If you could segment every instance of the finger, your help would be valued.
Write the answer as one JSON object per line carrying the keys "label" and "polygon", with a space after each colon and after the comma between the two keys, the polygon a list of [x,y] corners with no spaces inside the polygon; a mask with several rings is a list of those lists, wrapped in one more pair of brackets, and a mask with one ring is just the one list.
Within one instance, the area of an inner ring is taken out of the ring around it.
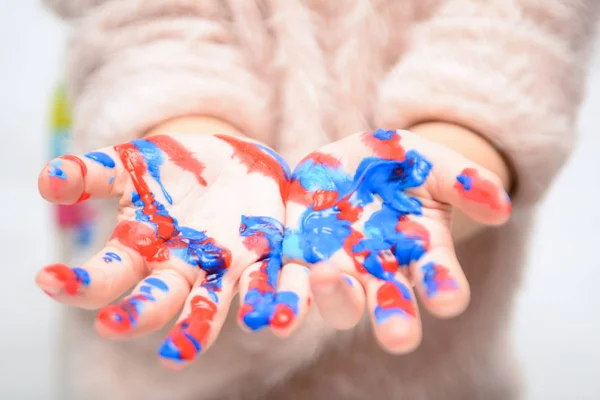
{"label": "finger", "polygon": [[352,276],[341,272],[331,263],[326,262],[313,266],[311,269],[310,278],[311,288],[316,306],[324,320],[332,327],[338,329],[349,329],[355,326],[360,320],[365,308],[365,293],[361,284]]}
{"label": "finger", "polygon": [[312,296],[310,291],[308,270],[305,266],[293,263],[289,263],[283,266],[274,303],[275,307],[269,323],[274,333],[281,337],[287,337],[299,326],[309,309],[312,302]]}
{"label": "finger", "polygon": [[139,283],[129,296],[115,304],[107,306],[101,309],[96,320],[96,328],[99,334],[107,338],[127,338],[139,336],[152,332],[161,328],[172,319],[181,308],[190,290],[190,285],[185,278],[172,269],[154,270],[150,276]]}
{"label": "finger", "polygon": [[72,204],[84,201],[90,198],[105,198],[122,194],[121,183],[118,178],[123,170],[122,165],[113,148],[111,147],[88,153],[81,156],[69,155],[64,155],[49,162],[40,173],[38,180],[38,188],[43,198],[54,203],[65,204]]}
{"label": "finger", "polygon": [[407,278],[398,273],[395,279],[385,281],[365,274],[363,283],[367,294],[367,302],[374,332],[381,346],[390,353],[401,354],[413,351],[420,343],[422,336],[422,329],[418,309],[413,292],[409,287]]}
{"label": "finger", "polygon": [[399,131],[395,134],[400,136],[405,152],[405,159],[404,164],[421,165],[414,170],[431,170],[428,181],[430,190],[435,199],[455,206],[477,221],[487,224],[497,225],[506,222],[510,216],[511,210],[511,201],[504,189],[501,179],[494,173],[472,162],[462,155],[440,144],[429,141],[413,133],[405,131]]}
{"label": "finger", "polygon": [[[106,247],[83,264],[81,268],[71,268],[63,264],[55,264],[42,269],[36,279],[38,286],[59,302],[84,308],[91,309],[102,307],[120,296],[137,282],[146,277],[148,273],[145,263],[139,251],[134,248],[125,246],[118,240],[113,238],[108,243]],[[129,238],[149,238],[146,242],[151,243],[151,237],[156,240],[153,229],[142,223],[127,221],[122,221],[117,227],[113,236],[125,232]]]}
{"label": "finger", "polygon": [[[415,284],[418,293],[425,307],[435,316],[446,318],[458,315],[464,311],[468,305],[470,297],[469,285],[455,254],[453,242],[448,223],[442,219],[434,219],[416,216],[405,216],[398,223],[396,228],[399,240],[395,243],[396,251],[396,256],[402,267],[410,267],[408,274],[405,268],[401,271]],[[403,258],[400,252],[411,255]]]}
{"label": "finger", "polygon": [[180,369],[186,366],[195,359],[198,354],[207,350],[217,337],[226,317],[233,295],[234,297],[233,284],[229,280],[225,280],[216,284],[221,287],[218,292],[214,290],[214,283],[196,285],[189,295],[181,315],[175,326],[171,330],[167,338],[159,349],[159,355],[167,368],[174,369]]}
{"label": "finger", "polygon": [[240,278],[239,284],[241,305],[238,317],[242,327],[252,331],[258,330],[266,326],[271,326],[276,333],[285,337],[301,319],[310,305],[311,300],[308,285],[308,271],[306,267],[294,264],[289,264],[283,267],[280,275],[278,266],[270,265],[269,260],[264,260],[251,266],[245,270]]}
{"label": "finger", "polygon": [[[458,207],[471,217],[482,223],[498,225],[507,221],[511,212],[511,203],[499,177],[488,170],[475,164],[456,152],[442,145],[435,143],[408,131],[389,131],[380,129],[374,132],[368,132],[350,136],[331,148],[325,147],[324,152],[335,159],[343,161],[343,165],[348,171],[352,171],[376,167],[369,157],[375,157],[381,160],[392,160],[398,162],[387,165],[378,165],[382,173],[394,175],[401,180],[400,189],[417,189],[427,183],[435,199]],[[352,156],[340,157],[335,155],[341,150]],[[410,202],[398,203],[399,198],[395,201],[402,206],[410,205]]]}

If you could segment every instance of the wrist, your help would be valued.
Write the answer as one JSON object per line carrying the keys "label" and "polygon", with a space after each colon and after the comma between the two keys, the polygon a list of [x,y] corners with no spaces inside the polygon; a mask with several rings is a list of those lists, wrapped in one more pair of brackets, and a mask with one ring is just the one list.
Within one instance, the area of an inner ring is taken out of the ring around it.
{"label": "wrist", "polygon": [[207,134],[220,134],[232,136],[245,137],[243,133],[231,124],[216,118],[204,116],[185,116],[181,117],[176,117],[172,119],[166,120],[154,126],[145,132],[144,137],[172,133]]}

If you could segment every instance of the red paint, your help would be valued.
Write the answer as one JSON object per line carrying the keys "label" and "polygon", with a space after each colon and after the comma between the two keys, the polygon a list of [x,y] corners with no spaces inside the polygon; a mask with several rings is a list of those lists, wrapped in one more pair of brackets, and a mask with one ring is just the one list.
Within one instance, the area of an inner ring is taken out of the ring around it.
{"label": "red paint", "polygon": [[138,252],[146,261],[150,262],[154,261],[159,262],[169,260],[169,249],[165,242],[156,236],[156,234],[152,228],[144,223],[132,221],[122,221],[117,226],[113,232],[111,239],[117,239],[121,244]]}
{"label": "red paint", "polygon": [[494,210],[507,213],[511,213],[511,204],[505,196],[491,180],[482,177],[476,169],[472,168],[466,168],[460,174],[471,178],[471,186],[468,191],[458,180],[454,185],[454,188],[460,192],[467,200],[476,202],[481,204],[486,205]]}
{"label": "red paint", "polygon": [[393,282],[385,282],[378,290],[376,295],[377,297],[377,304],[383,309],[401,309],[409,315],[415,317],[416,317],[416,308],[414,303],[410,300],[405,298],[399,288]]}
{"label": "red paint", "polygon": [[129,332],[133,328],[128,311],[131,311],[137,314],[134,310],[126,310],[123,306],[117,305],[110,305],[101,309],[97,317],[98,321],[113,331],[121,334]]}
{"label": "red paint", "polygon": [[132,143],[128,143],[114,147],[130,177],[134,187],[139,195],[144,205],[142,209],[142,213],[150,218],[150,221],[154,223],[157,227],[156,235],[163,240],[168,240],[174,237],[178,233],[175,228],[174,221],[170,216],[159,214],[154,203],[156,199],[145,181],[143,177],[147,170],[146,164],[142,156]]}
{"label": "red paint", "polygon": [[193,174],[200,185],[205,186],[208,184],[202,175],[205,169],[205,165],[194,157],[192,152],[188,150],[180,143],[172,137],[164,135],[159,135],[148,137],[147,140],[153,143],[168,155],[169,159],[179,167]]}
{"label": "red paint", "polygon": [[351,228],[351,232],[349,236],[345,239],[343,247],[347,254],[352,258],[354,265],[356,269],[359,273],[366,273],[367,271],[363,265],[364,259],[369,255],[369,251],[365,250],[362,252],[354,252],[353,247],[359,243],[364,237],[363,234]]}
{"label": "red paint", "polygon": [[383,140],[376,138],[371,132],[367,132],[362,135],[362,142],[371,149],[375,155],[381,158],[389,160],[404,161],[405,159],[405,152],[404,147],[400,144],[401,136],[397,134],[393,135],[392,139],[388,140]]}
{"label": "red paint", "polygon": [[279,162],[257,146],[252,143],[241,140],[234,137],[223,135],[216,135],[214,136],[226,142],[233,147],[234,151],[232,158],[237,159],[240,163],[248,168],[248,173],[258,173],[266,177],[274,179],[278,186],[280,191],[281,198],[285,203],[287,192],[288,183],[283,169]]}
{"label": "red paint", "polygon": [[312,192],[309,191],[302,186],[300,180],[292,180],[289,185],[288,192],[288,196],[287,201],[291,201],[306,206],[311,206],[314,201]]}
{"label": "red paint", "polygon": [[54,276],[54,278],[61,282],[62,282],[65,293],[69,295],[75,295],[79,293],[79,289],[83,282],[78,281],[77,276],[73,270],[68,266],[64,264],[53,264],[44,268],[44,271]]}
{"label": "red paint", "polygon": [[172,341],[179,351],[182,360],[189,361],[193,360],[198,352],[194,344],[186,335],[188,335],[198,342],[203,350],[207,346],[211,331],[212,325],[217,309],[216,304],[208,298],[200,295],[192,297],[190,314],[176,325],[171,332],[170,337]]}
{"label": "red paint", "polygon": [[338,218],[344,220],[349,221],[353,223],[357,222],[362,214],[363,208],[359,206],[353,206],[348,200],[350,196],[346,196],[337,204],[339,211]]}
{"label": "red paint", "polygon": [[334,191],[317,190],[313,195],[313,209],[318,211],[330,208],[334,206],[337,202],[338,192]]}
{"label": "red paint", "polygon": [[84,189],[77,201],[74,204],[80,203],[90,198],[90,194],[85,191],[85,179],[87,175],[87,167],[83,160],[76,156],[72,155],[64,155],[59,157],[59,159],[68,160],[76,163],[79,167],[81,172],[82,178],[82,182]]}
{"label": "red paint", "polygon": [[248,290],[256,289],[263,295],[266,293],[274,293],[275,289],[268,281],[269,277],[266,268],[269,262],[265,260],[261,264],[260,268],[250,274],[250,281],[248,286]]}
{"label": "red paint", "polygon": [[294,321],[295,317],[293,310],[285,304],[277,304],[273,315],[270,321],[270,325],[275,328],[282,329],[287,327]]}

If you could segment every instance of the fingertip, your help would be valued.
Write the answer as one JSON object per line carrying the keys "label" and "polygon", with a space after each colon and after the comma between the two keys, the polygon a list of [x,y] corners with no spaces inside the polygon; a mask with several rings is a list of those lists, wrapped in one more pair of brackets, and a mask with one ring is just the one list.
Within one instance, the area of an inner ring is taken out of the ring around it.
{"label": "fingertip", "polygon": [[38,177],[38,189],[41,196],[46,200],[54,203],[65,204],[73,204],[86,199],[85,192],[82,168],[82,164],[85,166],[82,161],[76,162],[77,158],[73,156],[69,158],[63,156],[52,160],[43,168]]}
{"label": "fingertip", "polygon": [[407,354],[417,349],[422,341],[422,332],[421,325],[415,321],[404,316],[396,315],[392,315],[383,322],[380,323],[376,326],[375,333],[378,340],[384,350],[392,354]]}
{"label": "fingertip", "polygon": [[490,225],[501,225],[507,222],[510,217],[512,210],[512,205],[510,197],[505,191],[499,178],[495,175],[488,171],[484,171],[474,168],[465,168],[456,176],[453,190],[459,196],[458,206],[466,213],[480,222]]}

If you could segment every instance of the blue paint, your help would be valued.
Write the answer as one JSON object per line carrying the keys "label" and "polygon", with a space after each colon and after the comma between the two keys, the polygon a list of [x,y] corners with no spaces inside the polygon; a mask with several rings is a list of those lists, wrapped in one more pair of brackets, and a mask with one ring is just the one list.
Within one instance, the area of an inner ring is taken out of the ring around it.
{"label": "blue paint", "polygon": [[166,190],[160,178],[160,167],[163,165],[164,161],[163,151],[152,142],[142,139],[131,141],[131,143],[139,150],[146,162],[148,172],[159,185],[166,200],[169,204],[173,204],[172,198]]}
{"label": "blue paint", "polygon": [[62,180],[66,180],[67,176],[65,172],[59,167],[63,165],[63,163],[61,160],[53,160],[49,165],[49,169],[48,174],[50,177],[54,177],[58,178]]}
{"label": "blue paint", "polygon": [[300,297],[295,292],[286,291],[275,293],[282,264],[282,257],[281,246],[283,239],[283,225],[274,218],[266,217],[242,216],[240,231],[241,237],[258,237],[268,242],[268,253],[263,256],[261,272],[266,275],[268,285],[272,291],[263,292],[256,288],[251,288],[244,297],[244,305],[249,306],[251,310],[244,315],[242,319],[246,326],[253,330],[257,330],[270,324],[277,311],[278,305],[283,305],[292,310],[294,316],[298,315]]}
{"label": "blue paint", "polygon": [[77,267],[76,267],[72,269],[75,274],[77,280],[79,283],[80,281],[83,286],[88,286],[90,283],[90,278],[89,273],[85,270],[81,268]]}
{"label": "blue paint", "polygon": [[[163,357],[179,363],[183,362],[182,357],[180,351],[170,338],[164,341],[159,350],[159,355]],[[202,350],[202,346],[197,340],[187,333],[185,331],[185,327],[182,327],[181,333],[192,343],[196,350],[196,353],[198,353]]]}
{"label": "blue paint", "polygon": [[149,277],[144,280],[144,283],[159,290],[163,292],[168,292],[169,288],[165,282],[157,278],[153,277]]}
{"label": "blue paint", "polygon": [[106,154],[102,152],[91,152],[86,154],[83,156],[94,161],[102,165],[107,168],[111,169],[115,167],[115,163],[113,159],[109,156]]}
{"label": "blue paint", "polygon": [[[416,151],[408,151],[402,161],[370,157],[363,159],[352,177],[339,168],[317,163],[310,158],[300,164],[293,173],[292,180],[298,181],[304,189],[311,193],[321,190],[337,192],[337,202],[329,208],[315,210],[313,206],[309,206],[301,215],[296,229],[286,229],[283,245],[283,254],[287,259],[315,263],[328,260],[337,252],[343,249],[352,232],[352,226],[364,208],[379,198],[381,202],[381,209],[371,215],[364,225],[362,235],[350,243],[351,258],[359,254],[365,257],[362,266],[374,277],[395,284],[406,301],[412,301],[410,291],[395,278],[395,271],[385,270],[381,254],[393,254],[400,266],[407,265],[421,258],[426,251],[424,239],[398,230],[398,220],[409,215],[422,215],[422,204],[418,199],[408,194],[407,190],[424,185],[433,165]],[[401,308],[384,308],[377,306],[375,313],[376,320],[382,321],[393,314],[408,314]],[[393,131],[379,130],[372,135],[375,139],[392,142],[397,134]]]}
{"label": "blue paint", "polygon": [[114,181],[114,176],[112,177],[110,177],[109,181],[109,185],[113,185],[112,184]]}
{"label": "blue paint", "polygon": [[396,131],[391,130],[377,129],[373,134],[374,137],[378,139],[383,141],[387,141],[391,140],[395,137],[396,133]]}
{"label": "blue paint", "polygon": [[114,261],[122,261],[121,257],[117,254],[113,252],[106,252],[104,256],[103,255],[103,260],[108,263],[110,263]]}
{"label": "blue paint", "polygon": [[353,282],[351,278],[349,276],[345,275],[344,274],[344,278],[346,282],[349,286],[353,286]]}
{"label": "blue paint", "polygon": [[457,176],[457,181],[463,186],[464,190],[468,191],[471,190],[472,186],[472,179],[470,176],[463,174]]}
{"label": "blue paint", "polygon": [[167,285],[161,279],[150,277],[145,279],[139,289],[139,292],[146,296],[148,300],[152,301],[156,301],[156,297],[154,295],[153,290],[156,289],[166,293],[169,290]]}

